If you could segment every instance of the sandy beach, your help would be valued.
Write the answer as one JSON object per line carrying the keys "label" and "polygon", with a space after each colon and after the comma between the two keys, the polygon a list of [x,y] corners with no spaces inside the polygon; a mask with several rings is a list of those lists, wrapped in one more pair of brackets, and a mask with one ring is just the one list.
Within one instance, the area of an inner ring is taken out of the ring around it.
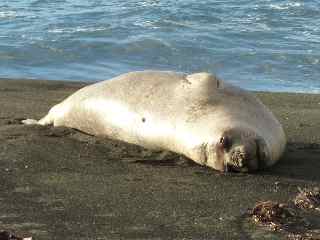
{"label": "sandy beach", "polygon": [[[86,84],[72,82],[0,79],[0,86],[0,189],[0,218],[1,228],[23,235],[30,235],[37,239],[237,239],[269,239],[273,237],[284,238],[283,233],[273,233],[252,224],[245,216],[248,209],[253,207],[256,202],[267,200],[286,202],[290,201],[300,188],[320,186],[320,95],[312,94],[280,93],[256,93],[260,98],[274,113],[283,125],[288,141],[286,152],[280,162],[270,169],[253,174],[221,173],[195,164],[185,158],[172,153],[151,151],[140,147],[108,139],[89,136],[74,130],[61,127],[24,126],[20,124],[20,120],[26,118],[38,119],[46,114],[49,108]],[[320,220],[312,220],[312,229],[320,229]]]}

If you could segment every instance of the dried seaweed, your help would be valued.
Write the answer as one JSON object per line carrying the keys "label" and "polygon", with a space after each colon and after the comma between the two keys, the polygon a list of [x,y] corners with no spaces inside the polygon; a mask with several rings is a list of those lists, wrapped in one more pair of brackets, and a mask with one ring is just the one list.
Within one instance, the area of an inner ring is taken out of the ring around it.
{"label": "dried seaweed", "polygon": [[263,202],[258,202],[255,206],[249,213],[253,221],[256,223],[264,225],[268,227],[272,230],[275,231],[287,228],[291,225],[295,224],[301,220],[299,216],[295,212],[293,209],[288,207],[288,205],[280,203],[269,201],[265,201]]}
{"label": "dried seaweed", "polygon": [[315,210],[320,211],[320,189],[316,187],[315,188],[309,189],[305,188],[305,189],[298,188],[299,192],[293,201],[296,206],[297,207],[303,209],[311,209]]}
{"label": "dried seaweed", "polygon": [[320,230],[310,230],[306,232],[301,234],[294,234],[292,233],[287,236],[287,239],[290,240],[320,240]]}

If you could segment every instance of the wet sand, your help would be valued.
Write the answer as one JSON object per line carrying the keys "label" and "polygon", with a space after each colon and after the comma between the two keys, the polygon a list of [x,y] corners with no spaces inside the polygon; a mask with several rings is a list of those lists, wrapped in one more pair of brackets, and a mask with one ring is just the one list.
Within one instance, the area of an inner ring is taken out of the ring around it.
{"label": "wet sand", "polygon": [[[299,187],[320,186],[320,95],[284,93],[257,93],[263,102],[272,109],[283,125],[288,139],[287,150],[279,163],[270,169],[254,174],[221,173],[195,164],[173,153],[152,151],[136,146],[104,138],[92,137],[71,129],[36,126],[26,126],[19,124],[19,119],[28,118],[39,118],[45,115],[51,106],[59,102],[85,83],[49,81],[13,80],[1,79],[0,87],[0,225],[3,230],[11,230],[16,233],[30,235],[37,239],[271,239],[284,238],[283,234],[270,232],[265,229],[255,226],[245,217],[245,213],[259,201],[267,200],[287,202],[295,196]],[[311,228],[320,229],[320,221],[314,220]],[[320,216],[313,214],[312,220]]]}

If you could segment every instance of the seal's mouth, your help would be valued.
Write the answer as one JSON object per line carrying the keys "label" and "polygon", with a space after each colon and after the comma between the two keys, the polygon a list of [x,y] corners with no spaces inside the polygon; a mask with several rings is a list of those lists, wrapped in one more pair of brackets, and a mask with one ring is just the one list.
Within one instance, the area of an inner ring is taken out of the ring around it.
{"label": "seal's mouth", "polygon": [[251,169],[246,166],[243,166],[241,167],[233,165],[234,164],[227,163],[225,166],[225,172],[240,172],[245,173],[255,171]]}

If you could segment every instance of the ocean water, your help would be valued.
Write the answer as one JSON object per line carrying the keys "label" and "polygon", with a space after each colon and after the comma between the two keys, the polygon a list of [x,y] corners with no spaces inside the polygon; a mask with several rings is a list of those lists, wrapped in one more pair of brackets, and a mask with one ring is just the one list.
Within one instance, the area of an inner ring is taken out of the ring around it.
{"label": "ocean water", "polygon": [[85,81],[89,82],[106,79],[129,71],[149,69],[172,70],[190,73],[201,71],[209,71],[230,82],[247,89],[258,90],[320,93],[320,0],[314,0],[189,0],[122,0],[1,0],[0,8],[0,77]]}

